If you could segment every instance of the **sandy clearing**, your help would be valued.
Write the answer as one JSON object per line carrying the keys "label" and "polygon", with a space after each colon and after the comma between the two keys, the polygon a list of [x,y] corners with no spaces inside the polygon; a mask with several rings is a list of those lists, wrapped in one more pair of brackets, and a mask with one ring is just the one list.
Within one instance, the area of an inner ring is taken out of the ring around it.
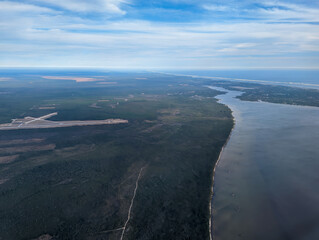
{"label": "sandy clearing", "polygon": [[94,103],[89,106],[92,108],[103,108],[99,106],[98,107],[97,103]]}
{"label": "sandy clearing", "polygon": [[48,234],[43,234],[45,235],[42,235],[39,237],[32,240],[50,240],[54,238],[52,236]]}
{"label": "sandy clearing", "polygon": [[10,179],[6,178],[4,179],[0,179],[0,185],[8,181]]}
{"label": "sandy clearing", "polygon": [[45,145],[36,145],[24,146],[12,147],[8,147],[0,148],[0,153],[4,154],[21,153],[35,151],[42,151],[51,150],[55,149],[56,145],[54,144],[47,144]]}
{"label": "sandy clearing", "polygon": [[20,155],[12,155],[10,156],[4,156],[0,157],[0,164],[5,164],[10,163],[16,160],[19,156]]}
{"label": "sandy clearing", "polygon": [[78,82],[90,82],[101,81],[101,79],[92,78],[80,77],[64,76],[43,76],[41,77],[45,79],[56,80],[72,80]]}

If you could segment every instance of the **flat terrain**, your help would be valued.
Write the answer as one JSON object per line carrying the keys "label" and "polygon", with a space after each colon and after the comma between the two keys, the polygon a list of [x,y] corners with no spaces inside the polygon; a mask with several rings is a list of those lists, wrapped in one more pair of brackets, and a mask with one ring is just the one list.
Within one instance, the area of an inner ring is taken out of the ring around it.
{"label": "flat terrain", "polygon": [[[108,73],[108,79],[118,85],[100,84],[93,82],[79,82],[68,80],[51,80],[39,78],[36,86],[24,82],[23,76],[16,76],[16,81],[0,87],[0,92],[6,92],[0,95],[0,123],[8,123],[12,119],[39,118],[54,111],[59,113],[51,117],[49,122],[84,121],[103,121],[103,119],[124,119],[128,121],[124,124],[110,124],[56,128],[21,129],[0,132],[0,239],[175,239],[209,239],[209,206],[212,171],[220,151],[228,136],[233,125],[232,115],[229,109],[214,98],[219,92],[206,88],[190,79],[180,78],[156,74]],[[82,73],[82,77],[97,76],[96,72],[90,75]],[[49,76],[54,74],[48,73],[42,75]],[[33,82],[37,81],[37,77],[33,77]]]}
{"label": "flat terrain", "polygon": [[15,119],[10,123],[4,124],[0,124],[0,130],[8,130],[29,129],[50,128],[68,127],[77,126],[81,126],[100,125],[113,124],[128,123],[128,120],[118,119],[94,120],[80,121],[50,121],[42,119],[36,119],[30,120],[30,117],[27,117],[23,119]]}
{"label": "flat terrain", "polygon": [[[10,240],[37,239],[89,239],[119,239],[209,239],[209,203],[213,168],[221,150],[227,139],[233,126],[233,119],[230,109],[217,101],[214,97],[222,92],[209,89],[204,85],[214,85],[244,92],[240,99],[254,101],[258,100],[281,103],[318,106],[318,91],[244,83],[211,80],[154,73],[134,73],[69,70],[30,70],[5,70],[0,76],[7,77],[11,80],[0,83],[0,124],[6,124],[17,118],[21,127],[0,133],[0,239]],[[74,124],[68,127],[46,128],[58,122]],[[107,119],[116,119],[126,124],[95,124],[106,123]],[[45,119],[35,120],[53,112],[59,112],[50,117],[50,121]],[[32,128],[22,129],[24,125]]]}

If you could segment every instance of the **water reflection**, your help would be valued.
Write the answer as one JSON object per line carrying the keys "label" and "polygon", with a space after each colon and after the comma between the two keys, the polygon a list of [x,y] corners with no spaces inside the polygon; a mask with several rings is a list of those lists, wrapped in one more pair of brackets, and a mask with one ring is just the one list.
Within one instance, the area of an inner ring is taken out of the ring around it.
{"label": "water reflection", "polygon": [[221,102],[228,105],[232,109],[236,124],[229,142],[223,152],[215,173],[213,205],[213,230],[214,240],[224,240],[247,239],[260,240],[265,239],[269,240],[284,239],[319,239],[319,108],[294,106],[259,102],[251,102],[241,101],[235,98],[240,92],[231,91],[226,94],[218,96]]}

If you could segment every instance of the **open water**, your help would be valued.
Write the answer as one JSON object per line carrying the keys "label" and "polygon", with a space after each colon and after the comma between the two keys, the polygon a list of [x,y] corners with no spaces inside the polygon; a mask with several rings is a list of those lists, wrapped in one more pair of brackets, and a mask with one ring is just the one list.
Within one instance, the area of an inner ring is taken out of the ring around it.
{"label": "open water", "polygon": [[319,108],[257,102],[242,101],[233,97],[240,95],[240,92],[226,90],[227,94],[218,96],[220,102],[226,104],[232,109],[236,123],[229,141],[222,154],[215,173],[214,191],[213,202],[213,232],[214,240],[234,240],[238,239],[255,240],[279,240],[283,239],[300,240],[312,240],[319,239]]}

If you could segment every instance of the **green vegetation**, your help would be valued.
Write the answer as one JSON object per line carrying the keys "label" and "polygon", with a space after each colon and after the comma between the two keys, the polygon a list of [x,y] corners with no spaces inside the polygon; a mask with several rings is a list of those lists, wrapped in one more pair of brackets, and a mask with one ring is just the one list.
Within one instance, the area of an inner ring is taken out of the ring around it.
{"label": "green vegetation", "polygon": [[237,98],[247,101],[263,101],[273,103],[287,104],[294,105],[312,106],[319,107],[319,90],[315,89],[308,89],[302,88],[281,86],[275,85],[269,85],[250,83],[239,82],[221,81],[207,81],[206,84],[211,84],[215,86],[222,87],[231,90],[240,91],[244,93]]}
{"label": "green vegetation", "polygon": [[[53,112],[59,113],[50,120],[98,120],[110,118],[129,119],[129,124],[72,127],[68,128],[0,131],[0,239],[52,239],[121,239],[122,233],[125,239],[208,239],[209,200],[212,171],[221,149],[229,135],[233,124],[231,112],[227,107],[216,102],[215,96],[221,93],[202,86],[207,84],[244,92],[239,98],[243,100],[315,106],[319,106],[319,92],[315,90],[237,82],[215,81],[150,73],[47,72],[44,70],[27,74],[22,72],[12,73],[12,81],[0,83],[0,123],[10,122],[12,118],[31,116],[37,117]],[[40,75],[94,77],[113,83],[103,85],[98,82],[80,83],[72,81],[42,79]]]}
{"label": "green vegetation", "polygon": [[[8,122],[12,118],[28,116],[39,116],[55,111],[60,114],[49,120],[88,120],[112,118],[129,119],[128,124],[77,127],[49,129],[2,131],[0,137],[0,239],[34,239],[45,235],[54,239],[120,239],[126,221],[139,174],[141,173],[129,220],[124,233],[124,239],[208,239],[209,201],[212,171],[221,149],[229,135],[233,124],[231,112],[227,107],[216,102],[215,97],[219,92],[205,88],[189,79],[155,74],[123,74],[110,74],[109,78],[119,83],[115,86],[102,86],[94,83],[76,84],[67,83],[47,84],[43,83],[36,87],[23,86],[15,87],[7,86],[0,91],[9,93],[0,95],[0,123]],[[137,77],[148,79],[133,80]]]}

